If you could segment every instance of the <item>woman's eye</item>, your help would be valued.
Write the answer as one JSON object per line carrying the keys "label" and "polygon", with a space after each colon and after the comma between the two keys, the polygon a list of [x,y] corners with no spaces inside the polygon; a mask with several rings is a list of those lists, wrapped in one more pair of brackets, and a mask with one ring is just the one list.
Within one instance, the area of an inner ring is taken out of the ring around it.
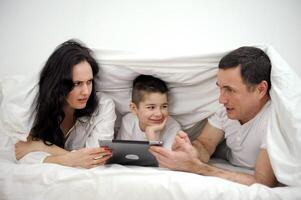
{"label": "woman's eye", "polygon": [[80,82],[74,82],[74,86],[79,86],[80,84]]}

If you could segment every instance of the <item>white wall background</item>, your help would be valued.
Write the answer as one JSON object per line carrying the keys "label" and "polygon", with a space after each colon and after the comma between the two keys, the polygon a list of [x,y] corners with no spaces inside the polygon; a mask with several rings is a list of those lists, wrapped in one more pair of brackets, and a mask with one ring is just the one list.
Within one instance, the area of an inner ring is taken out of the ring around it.
{"label": "white wall background", "polygon": [[134,52],[145,52],[170,55],[198,54],[212,52],[225,49],[234,48],[244,45],[265,44],[273,46],[301,77],[301,59],[299,59],[301,50],[301,1],[297,0],[213,0],[209,1],[199,0],[72,0],[48,0],[43,1],[37,0],[0,0],[0,78],[17,74],[24,74],[39,70],[50,54],[57,45],[70,38],[77,38],[83,41],[91,48],[104,49],[124,50]]}

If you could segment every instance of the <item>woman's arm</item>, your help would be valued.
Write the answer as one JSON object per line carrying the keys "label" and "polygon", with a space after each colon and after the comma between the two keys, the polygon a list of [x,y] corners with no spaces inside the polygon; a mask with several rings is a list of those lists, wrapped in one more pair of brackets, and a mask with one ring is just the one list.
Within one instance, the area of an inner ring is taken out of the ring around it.
{"label": "woman's arm", "polygon": [[44,163],[54,163],[66,166],[73,167],[92,168],[101,165],[105,164],[106,161],[112,156],[112,152],[109,150],[105,148],[101,148],[97,147],[99,148],[83,148],[79,150],[66,153],[67,154],[55,155],[48,156],[44,159]]}
{"label": "woman's arm", "polygon": [[[109,149],[103,148],[82,148],[82,149],[70,152],[55,145],[47,146],[41,141],[34,141],[30,139],[26,142],[18,142],[15,146],[16,157],[18,161],[26,155],[24,162],[29,163],[27,162],[33,163],[37,162],[38,163],[42,162],[47,163],[54,163],[66,166],[75,167],[90,168],[105,164],[106,160],[111,157],[112,153]],[[35,152],[45,152],[47,153],[35,155]],[[32,154],[31,158],[29,154]],[[29,160],[31,161],[26,161],[26,159]]]}
{"label": "woman's arm", "polygon": [[31,140],[33,139],[29,136],[27,141],[25,142],[19,141],[19,142],[15,144],[15,151],[16,159],[19,160],[29,153],[37,151],[40,151],[48,153],[52,155],[62,155],[68,153],[66,150],[55,145],[53,145],[49,146],[43,143],[43,141],[39,140]]}

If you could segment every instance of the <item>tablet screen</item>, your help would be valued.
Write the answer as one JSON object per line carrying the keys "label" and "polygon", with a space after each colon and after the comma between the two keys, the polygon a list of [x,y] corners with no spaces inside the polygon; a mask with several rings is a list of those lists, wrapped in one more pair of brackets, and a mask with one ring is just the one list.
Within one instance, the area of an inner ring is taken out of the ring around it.
{"label": "tablet screen", "polygon": [[158,163],[154,156],[150,153],[148,149],[149,149],[150,145],[162,146],[164,142],[160,141],[142,141],[122,140],[99,140],[99,145],[102,146],[106,146],[113,150],[113,155],[107,162],[108,164],[112,163],[126,165],[148,166],[158,166]]}

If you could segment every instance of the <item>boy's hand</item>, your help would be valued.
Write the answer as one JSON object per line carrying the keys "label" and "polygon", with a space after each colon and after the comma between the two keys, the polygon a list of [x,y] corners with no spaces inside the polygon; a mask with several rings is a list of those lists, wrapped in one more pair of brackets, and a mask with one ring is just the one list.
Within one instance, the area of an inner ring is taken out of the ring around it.
{"label": "boy's hand", "polygon": [[159,138],[159,136],[160,130],[161,132],[164,128],[166,124],[168,118],[167,116],[161,124],[159,124],[148,126],[146,127],[145,132],[148,140],[152,141],[153,140],[158,140]]}

